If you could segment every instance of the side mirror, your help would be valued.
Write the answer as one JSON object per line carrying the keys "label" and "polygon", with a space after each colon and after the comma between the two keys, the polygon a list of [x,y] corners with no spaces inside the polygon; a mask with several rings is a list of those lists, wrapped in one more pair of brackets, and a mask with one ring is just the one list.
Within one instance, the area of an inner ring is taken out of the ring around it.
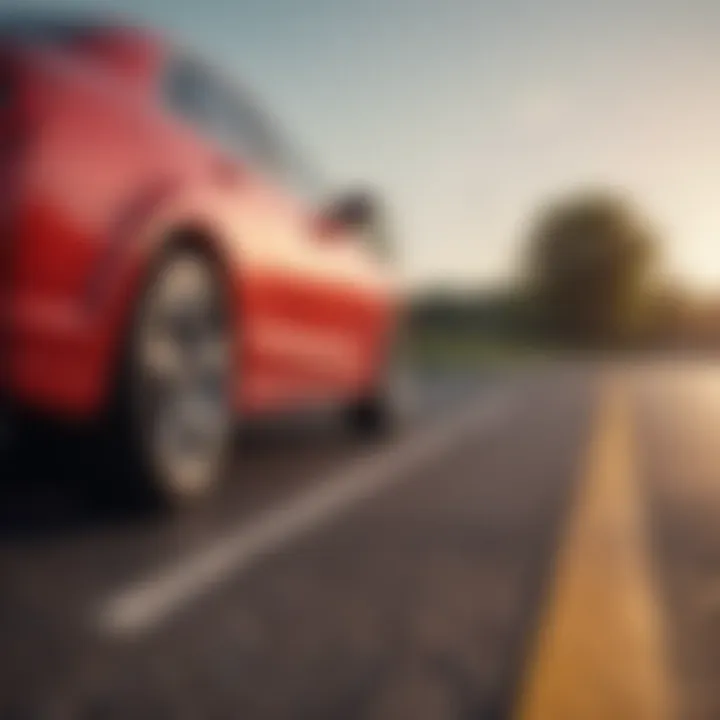
{"label": "side mirror", "polygon": [[349,229],[358,230],[364,230],[373,226],[375,222],[377,213],[375,199],[365,192],[354,192],[342,196],[333,203],[330,209],[330,213],[338,223]]}
{"label": "side mirror", "polygon": [[320,213],[318,227],[320,237],[330,240],[348,231],[361,238],[379,256],[387,257],[391,254],[384,212],[377,198],[371,193],[364,191],[355,191],[341,196],[329,204],[324,211]]}
{"label": "side mirror", "polygon": [[362,231],[372,228],[376,217],[375,201],[368,193],[360,192],[354,192],[345,194],[333,200],[319,213],[319,228],[321,235],[326,236],[332,235],[343,230]]}

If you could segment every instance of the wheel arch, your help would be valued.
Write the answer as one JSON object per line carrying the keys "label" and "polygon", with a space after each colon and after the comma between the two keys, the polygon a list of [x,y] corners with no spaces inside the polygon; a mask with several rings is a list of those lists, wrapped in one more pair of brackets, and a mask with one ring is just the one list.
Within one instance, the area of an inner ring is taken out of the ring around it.
{"label": "wheel arch", "polygon": [[112,304],[116,306],[113,312],[114,316],[106,350],[106,370],[100,402],[100,412],[107,411],[115,399],[117,389],[121,384],[125,353],[131,341],[133,327],[145,293],[162,263],[171,253],[188,250],[198,253],[216,268],[225,285],[231,328],[237,327],[239,311],[240,285],[237,261],[230,256],[218,233],[201,222],[191,220],[173,223],[157,233],[144,247],[133,267],[128,269],[117,298]]}

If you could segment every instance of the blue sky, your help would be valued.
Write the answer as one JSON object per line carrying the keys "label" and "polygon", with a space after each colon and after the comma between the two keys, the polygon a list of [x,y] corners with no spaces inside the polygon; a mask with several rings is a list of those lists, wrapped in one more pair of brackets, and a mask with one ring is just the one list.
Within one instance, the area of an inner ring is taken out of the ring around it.
{"label": "blue sky", "polygon": [[676,274],[709,288],[720,285],[720,2],[705,1],[619,0],[592,2],[561,0],[253,0],[90,0],[68,3],[72,7],[106,8],[166,29],[195,46],[252,86],[282,121],[296,141],[338,185],[366,179],[382,189],[393,208],[406,276],[413,282],[491,282],[512,274],[526,221],[542,200],[582,184],[609,184],[627,189],[665,235],[668,261]]}

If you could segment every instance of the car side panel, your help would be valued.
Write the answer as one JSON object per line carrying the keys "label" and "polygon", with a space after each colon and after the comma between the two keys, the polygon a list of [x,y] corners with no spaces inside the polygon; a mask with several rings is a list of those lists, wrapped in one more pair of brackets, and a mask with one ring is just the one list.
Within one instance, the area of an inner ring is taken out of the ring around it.
{"label": "car side panel", "polygon": [[25,185],[18,207],[18,232],[11,305],[3,311],[12,336],[9,367],[11,391],[21,401],[48,411],[85,418],[99,414],[110,398],[118,359],[133,311],[155,257],[172,230],[192,228],[200,231],[228,272],[236,326],[236,405],[245,412],[279,409],[321,397],[347,396],[369,380],[377,363],[378,345],[389,316],[388,284],[375,267],[340,244],[333,249],[316,247],[307,235],[307,220],[298,212],[271,180],[239,165],[228,166],[228,159],[153,103],[156,99],[125,91],[76,61],[48,56],[38,58],[36,94],[42,99],[40,122],[24,166]]}
{"label": "car side panel", "polygon": [[323,380],[332,384],[336,391],[344,395],[359,395],[376,384],[378,374],[384,371],[386,346],[392,334],[391,320],[393,306],[391,277],[387,271],[371,254],[359,238],[349,232],[324,241],[310,236],[309,242],[317,256],[317,318],[330,339],[328,361]]}
{"label": "car side panel", "polygon": [[[135,297],[120,289],[120,278],[138,277],[149,256],[132,234],[144,227],[162,231],[152,219],[165,199],[159,189],[173,197],[174,210],[186,216],[181,189],[196,184],[199,156],[189,144],[183,144],[176,138],[161,139],[159,118],[147,110],[147,100],[113,83],[76,60],[47,52],[36,56],[35,94],[42,99],[38,127],[24,162],[25,184],[19,210],[9,323],[12,337],[9,368],[12,392],[19,400],[53,412],[82,416],[96,413],[108,398],[117,351]],[[214,215],[211,206],[201,208],[206,216]]]}

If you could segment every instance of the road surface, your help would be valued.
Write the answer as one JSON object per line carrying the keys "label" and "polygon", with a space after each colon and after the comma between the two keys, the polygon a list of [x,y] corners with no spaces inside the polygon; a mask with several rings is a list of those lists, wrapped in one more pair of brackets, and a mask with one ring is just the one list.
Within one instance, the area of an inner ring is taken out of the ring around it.
{"label": "road surface", "polygon": [[285,718],[401,719],[450,718],[660,718],[717,719],[720,713],[720,367],[700,363],[564,364],[492,374],[425,378],[412,416],[394,439],[374,448],[354,441],[323,417],[286,420],[248,429],[240,440],[232,480],[210,504],[171,519],[88,508],[52,467],[3,469],[5,486],[0,505],[0,718],[102,719]]}

